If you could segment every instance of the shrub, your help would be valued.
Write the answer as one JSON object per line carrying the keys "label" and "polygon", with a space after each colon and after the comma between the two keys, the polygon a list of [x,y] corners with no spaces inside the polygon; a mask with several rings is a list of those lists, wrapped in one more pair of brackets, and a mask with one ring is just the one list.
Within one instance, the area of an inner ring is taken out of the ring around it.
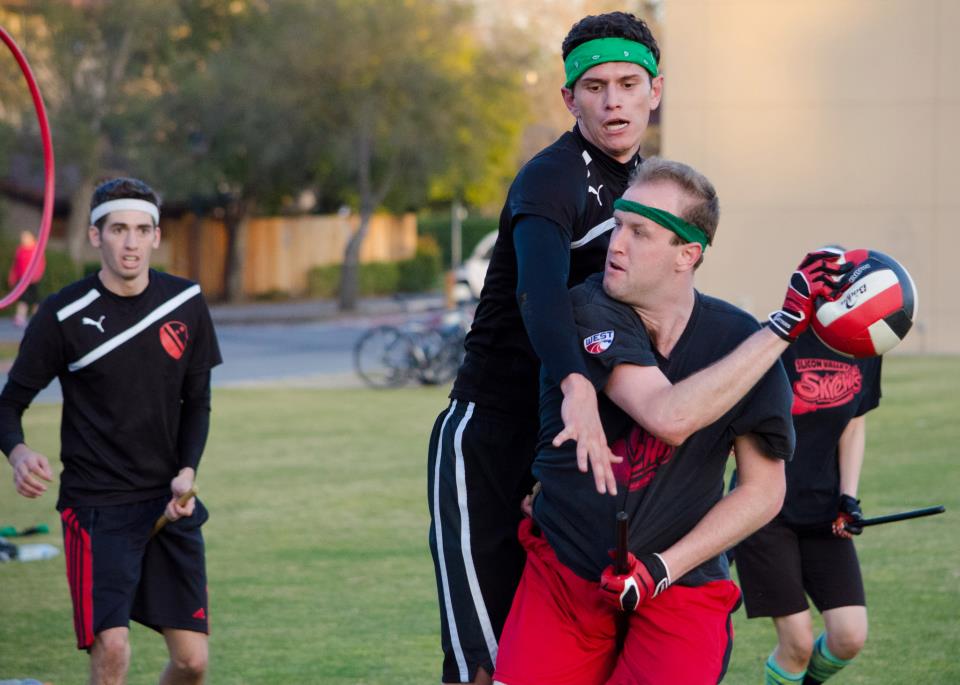
{"label": "shrub", "polygon": [[[445,213],[424,213],[418,216],[418,231],[421,236],[429,236],[435,239],[441,250],[442,256],[442,268],[449,268],[451,256],[450,240],[451,236],[451,218],[449,212]],[[467,259],[478,242],[491,231],[497,230],[499,223],[498,217],[491,217],[471,214],[462,223],[461,239],[462,249],[462,259]]]}
{"label": "shrub", "polygon": [[441,251],[439,246],[434,238],[430,236],[421,236],[418,240],[416,251],[413,258],[398,262],[398,277],[397,290],[401,292],[421,292],[435,288],[443,269]]}
{"label": "shrub", "polygon": [[340,273],[341,269],[339,265],[315,266],[308,270],[307,277],[307,292],[310,297],[330,299],[337,296],[340,280]]}
{"label": "shrub", "polygon": [[[397,291],[399,272],[398,264],[389,262],[374,262],[360,265],[359,276],[359,292],[361,296],[392,294]],[[324,298],[333,298],[338,295],[342,269],[340,265],[326,265],[311,268],[307,274],[307,289],[309,297]]]}

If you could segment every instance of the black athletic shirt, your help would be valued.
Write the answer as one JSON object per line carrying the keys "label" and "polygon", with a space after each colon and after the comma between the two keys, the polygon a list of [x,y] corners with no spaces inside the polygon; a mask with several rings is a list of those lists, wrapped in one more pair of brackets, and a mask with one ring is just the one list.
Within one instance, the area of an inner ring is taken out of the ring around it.
{"label": "black athletic shirt", "polygon": [[62,386],[61,456],[64,468],[60,480],[59,507],[119,504],[144,500],[169,494],[170,482],[184,464],[177,448],[184,388],[197,386],[188,382],[188,376],[208,375],[211,368],[222,362],[210,315],[199,286],[191,281],[150,270],[148,287],[139,295],[124,298],[107,290],[95,274],[68,286],[45,300],[28,326],[8,379],[35,392],[41,390],[56,376]]}
{"label": "black athletic shirt", "polygon": [[840,355],[827,347],[811,332],[806,332],[784,353],[782,360],[791,383],[794,398],[792,411],[797,440],[794,458],[787,466],[787,495],[779,518],[790,525],[820,525],[836,518],[840,493],[838,442],[849,421],[877,407],[881,396],[880,379],[882,358],[854,359]]}
{"label": "black athletic shirt", "polygon": [[[613,225],[613,201],[625,192],[630,174],[639,162],[638,156],[623,164],[612,159],[586,140],[576,127],[539,153],[520,170],[511,187],[501,214],[498,235],[471,330],[466,339],[466,356],[451,392],[452,398],[500,408],[524,417],[537,414],[540,361],[531,344],[517,301],[518,272],[513,233],[518,221],[524,217],[539,219],[533,226],[560,234],[541,238],[544,243],[559,239],[565,249],[551,251],[552,259],[532,262],[531,266],[543,273],[568,273],[566,286],[578,285],[589,275],[603,270],[610,232]],[[543,360],[560,380],[568,374],[583,369],[572,348],[568,360]],[[558,325],[549,311],[540,311],[531,307],[526,311],[535,326],[544,328],[548,337]],[[558,290],[565,299],[567,291],[561,286]]]}
{"label": "black athletic shirt", "polygon": [[[720,419],[689,437],[682,445],[673,448],[645,431],[601,393],[600,416],[613,452],[626,459],[614,468],[619,487],[617,497],[597,494],[593,474],[578,471],[573,440],[555,449],[550,440],[563,428],[560,413],[563,393],[547,378],[542,390],[540,443],[532,471],[543,487],[536,500],[534,516],[561,561],[579,575],[594,581],[611,561],[607,552],[615,546],[615,517],[620,508],[629,514],[629,549],[636,555],[664,551],[691,530],[722,497],[724,467],[737,436],[753,434],[760,450],[769,457],[789,460],[794,448],[789,385],[782,366],[778,362],[741,401]],[[697,292],[690,320],[668,359],[658,355],[636,311],[604,294],[599,273],[571,292],[575,316],[591,378],[598,390],[603,390],[615,365],[626,363],[659,367],[673,384],[724,357],[760,327],[753,317],[725,302]],[[678,582],[692,586],[730,576],[724,554],[685,574]]]}

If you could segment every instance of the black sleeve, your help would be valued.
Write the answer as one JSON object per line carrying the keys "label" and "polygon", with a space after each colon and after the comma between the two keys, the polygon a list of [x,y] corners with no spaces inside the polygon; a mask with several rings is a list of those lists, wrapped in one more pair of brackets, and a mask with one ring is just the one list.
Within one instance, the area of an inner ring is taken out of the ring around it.
{"label": "black sleeve", "polygon": [[861,368],[862,382],[865,388],[865,392],[861,395],[855,416],[860,417],[878,406],[881,398],[881,379],[882,357],[878,357],[865,360],[861,363]]}
{"label": "black sleeve", "polygon": [[194,340],[187,374],[196,374],[208,371],[223,362],[222,361],[215,330],[206,301],[201,294],[198,299],[197,331]]}
{"label": "black sleeve", "polygon": [[791,387],[782,363],[778,360],[733,411],[737,413],[731,423],[731,427],[735,435],[740,436],[749,433],[755,437],[759,449],[767,456],[787,460],[791,460],[796,444],[796,436],[791,413],[793,398]]}
{"label": "black sleeve", "polygon": [[507,201],[511,216],[518,217],[530,215],[547,219],[563,230],[568,241],[572,240],[573,227],[583,213],[587,197],[586,166],[580,157],[567,151],[539,155],[526,164],[518,173],[509,191]]}
{"label": "black sleeve", "polygon": [[23,386],[40,391],[62,372],[67,366],[62,329],[56,317],[54,306],[49,298],[39,308],[37,313],[29,322],[20,345],[18,354],[7,377],[15,380]]}
{"label": "black sleeve", "polygon": [[0,395],[0,449],[8,458],[13,448],[25,441],[22,425],[22,416],[24,412],[38,393],[38,389],[29,388],[9,378]]}
{"label": "black sleeve", "polygon": [[589,377],[598,391],[605,387],[614,368],[621,364],[632,364],[642,366],[657,366],[657,361],[648,334],[639,317],[630,306],[612,299],[603,292],[599,274],[589,278],[587,282],[573,289],[572,298],[581,354],[587,365]]}
{"label": "black sleeve", "polygon": [[587,370],[579,350],[567,283],[570,260],[570,237],[561,226],[541,216],[523,215],[514,226],[513,237],[518,269],[517,298],[520,312],[530,341],[548,376],[558,384],[570,373],[580,373],[586,376]]}
{"label": "black sleeve", "polygon": [[196,472],[208,437],[211,406],[211,375],[209,370],[190,374],[185,377],[181,392],[181,410],[178,439],[179,468],[192,467]]}

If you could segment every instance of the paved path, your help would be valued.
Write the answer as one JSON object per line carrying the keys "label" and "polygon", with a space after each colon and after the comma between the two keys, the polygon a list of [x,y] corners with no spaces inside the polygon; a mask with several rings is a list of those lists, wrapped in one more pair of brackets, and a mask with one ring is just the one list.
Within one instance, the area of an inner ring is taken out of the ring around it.
{"label": "paved path", "polygon": [[[399,323],[409,319],[429,316],[443,306],[443,299],[434,295],[407,298],[374,298],[361,300],[356,313],[346,316],[338,314],[334,302],[313,301],[212,306],[211,311],[216,327],[224,363],[213,371],[214,387],[243,387],[278,384],[309,387],[361,387],[361,382],[353,372],[352,349],[357,338],[369,327],[381,323]],[[14,326],[10,318],[0,318],[0,341],[15,342],[20,340],[23,330]],[[37,397],[37,401],[60,401],[60,385],[55,381]],[[4,382],[11,362],[0,362],[0,382]]]}

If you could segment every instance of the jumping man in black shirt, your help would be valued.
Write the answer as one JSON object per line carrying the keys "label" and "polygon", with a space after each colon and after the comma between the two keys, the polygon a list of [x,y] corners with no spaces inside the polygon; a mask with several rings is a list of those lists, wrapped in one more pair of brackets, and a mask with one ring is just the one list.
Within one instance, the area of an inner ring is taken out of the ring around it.
{"label": "jumping man in black shirt", "polygon": [[[0,398],[0,446],[13,467],[16,491],[29,498],[42,495],[53,475],[47,458],[26,445],[20,417],[39,391],[57,377],[63,390],[60,491],[57,506],[63,522],[64,542],[78,648],[89,650],[92,685],[125,683],[130,660],[128,626],[130,618],[163,633],[171,657],[160,685],[196,685],[204,681],[208,650],[208,612],[203,538],[200,529],[208,514],[196,497],[181,506],[176,500],[191,489],[208,434],[210,406],[210,369],[222,361],[209,313],[198,284],[148,269],[152,251],[159,246],[159,199],[151,188],[137,179],[118,178],[99,185],[92,196],[89,240],[101,252],[101,270],[47,298],[31,321]],[[162,513],[172,522],[151,539],[152,527]]]}
{"label": "jumping man in black shirt", "polygon": [[559,384],[565,397],[564,418],[585,464],[595,459],[594,475],[599,492],[616,491],[609,450],[597,413],[597,399],[580,352],[568,290],[602,268],[613,223],[613,201],[622,194],[639,159],[638,151],[652,111],[659,106],[664,79],[658,71],[659,49],[647,26],[632,15],[618,12],[584,18],[570,30],[562,45],[567,79],[561,94],[577,125],[527,163],[514,180],[501,214],[499,232],[471,332],[466,340],[466,356],[453,388],[450,405],[437,418],[429,446],[428,501],[431,514],[430,544],[437,578],[444,657],[442,681],[489,683],[497,652],[497,642],[523,567],[524,554],[516,538],[520,503],[532,484],[530,472],[538,430],[538,378],[542,362],[546,373]]}

